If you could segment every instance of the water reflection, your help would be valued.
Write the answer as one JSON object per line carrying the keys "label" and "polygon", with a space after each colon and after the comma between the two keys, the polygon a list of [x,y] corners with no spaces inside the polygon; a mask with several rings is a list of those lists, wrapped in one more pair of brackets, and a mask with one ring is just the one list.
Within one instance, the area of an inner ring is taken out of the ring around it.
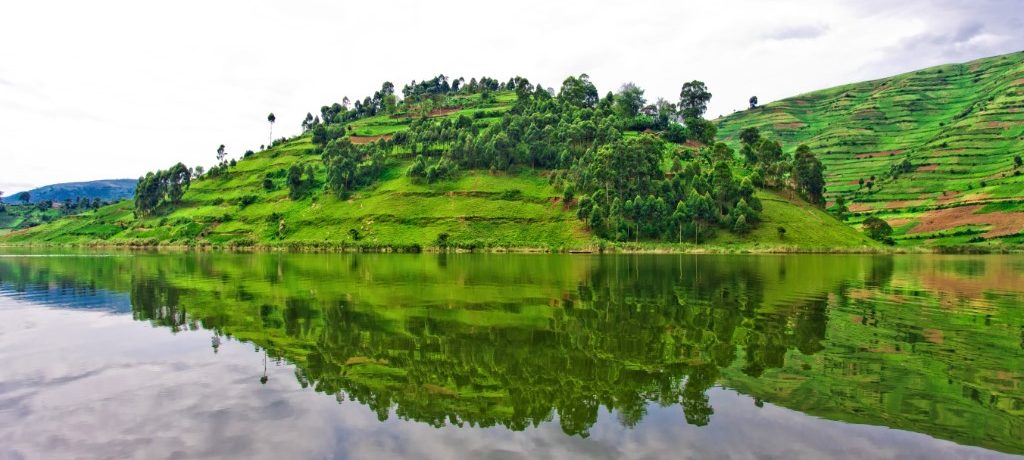
{"label": "water reflection", "polygon": [[554,421],[566,435],[588,437],[603,413],[612,412],[623,427],[636,427],[653,411],[680,410],[686,423],[700,428],[716,420],[710,389],[721,385],[770,403],[829,419],[887,426],[1007,452],[1024,453],[1024,364],[1024,314],[1019,307],[1023,277],[1018,259],[985,257],[797,256],[780,257],[419,255],[414,256],[177,254],[98,258],[0,258],[0,285],[23,293],[59,284],[70,292],[128,292],[133,317],[173,331],[212,330],[211,351],[217,353],[221,336],[252,343],[263,353],[264,370],[259,383],[267,383],[266,359],[295,364],[295,379],[304,387],[370,408],[381,421],[396,417],[434,426],[504,427],[518,432]]}

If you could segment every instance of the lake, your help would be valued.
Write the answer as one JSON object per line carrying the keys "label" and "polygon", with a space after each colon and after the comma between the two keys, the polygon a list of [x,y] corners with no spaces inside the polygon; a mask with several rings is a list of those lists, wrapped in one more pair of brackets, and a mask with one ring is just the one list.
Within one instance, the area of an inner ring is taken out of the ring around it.
{"label": "lake", "polygon": [[1024,453],[1024,256],[722,255],[288,254],[49,252],[5,249],[0,258],[0,458],[614,458],[1007,458]]}

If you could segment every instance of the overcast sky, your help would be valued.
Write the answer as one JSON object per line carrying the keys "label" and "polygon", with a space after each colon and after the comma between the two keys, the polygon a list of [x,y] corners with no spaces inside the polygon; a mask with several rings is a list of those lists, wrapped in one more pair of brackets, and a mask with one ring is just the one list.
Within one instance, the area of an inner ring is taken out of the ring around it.
{"label": "overcast sky", "polygon": [[109,178],[131,178],[181,161],[190,166],[213,164],[217,145],[224,143],[233,158],[268,141],[267,113],[277,114],[274,136],[298,134],[303,116],[345,96],[363,98],[389,79],[397,86],[443,73],[452,77],[489,75],[503,81],[516,74],[557,89],[565,75],[588,73],[602,94],[630,80],[645,88],[647,99],[676,99],[683,81],[705,80],[714,96],[708,112],[712,117],[744,108],[750,95],[757,95],[762,103],[829,86],[1024,49],[1024,0],[687,1],[564,2],[523,0],[512,2],[448,1],[303,1],[273,2],[256,0],[149,2],[36,0],[4,3],[0,17],[0,189],[7,193],[51,183]]}

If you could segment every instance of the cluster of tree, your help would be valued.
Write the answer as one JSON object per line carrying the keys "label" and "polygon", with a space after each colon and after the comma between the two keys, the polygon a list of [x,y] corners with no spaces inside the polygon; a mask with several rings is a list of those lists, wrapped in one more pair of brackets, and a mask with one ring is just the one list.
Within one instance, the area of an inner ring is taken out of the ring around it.
{"label": "cluster of tree", "polygon": [[783,153],[782,145],[777,141],[761,136],[758,128],[746,128],[740,132],[741,148],[741,155],[754,173],[755,185],[775,188],[779,188],[789,185],[802,194],[810,202],[820,206],[824,204],[825,182],[823,165],[807,145],[799,145],[792,160]]}
{"label": "cluster of tree", "polygon": [[467,83],[463,77],[453,79],[441,74],[430,79],[419,82],[413,81],[403,87],[402,94],[407,101],[418,101],[433,97],[459,93],[464,94],[472,94],[515,89],[515,78],[506,83],[484,76],[479,81],[474,77]]}
{"label": "cluster of tree", "polygon": [[713,159],[715,148],[705,148],[668,179],[660,167],[664,149],[664,142],[651,134],[616,141],[591,151],[574,163],[566,177],[574,191],[582,192],[576,214],[599,236],[615,240],[654,238],[682,240],[708,238],[717,227],[743,234],[753,228],[760,219],[761,202],[754,196],[755,189],[750,178],[737,178],[726,159]]}
{"label": "cluster of tree", "polygon": [[428,162],[423,155],[417,155],[416,159],[413,164],[408,170],[407,175],[417,180],[424,180],[428,183],[432,183],[441,180],[450,179],[454,177],[458,170],[458,166],[448,158],[442,157],[434,161]]}
{"label": "cluster of tree", "polygon": [[[617,240],[649,238],[706,238],[719,227],[743,234],[758,223],[761,206],[754,195],[755,187],[793,187],[814,203],[823,204],[824,180],[822,164],[806,146],[800,146],[792,159],[784,153],[780,142],[762,137],[755,127],[741,132],[742,156],[750,173],[741,177],[733,172],[737,161],[731,148],[715,141],[716,126],[703,118],[712,96],[703,82],[696,80],[683,84],[677,104],[660,99],[649,105],[643,89],[630,82],[602,98],[586,74],[566,78],[557,94],[518,76],[505,83],[486,77],[466,83],[462,77],[452,80],[443,75],[404,86],[405,104],[424,104],[451,94],[505,90],[517,93],[517,102],[496,121],[493,114],[430,118],[424,113],[391,139],[358,146],[346,140],[346,122],[397,108],[393,84],[385,81],[380,91],[349,108],[349,100],[321,108],[321,118],[308,113],[302,127],[312,133],[312,141],[319,147],[326,172],[325,188],[341,197],[378,179],[395,148],[416,156],[406,174],[429,183],[455,177],[460,169],[506,170],[516,166],[556,170],[552,176],[565,191],[565,205],[579,204],[578,214],[598,235]],[[291,198],[299,198],[316,185],[315,170],[294,165],[286,173]],[[698,150],[678,146],[691,139],[705,145]],[[666,155],[675,156],[669,174],[661,168]],[[223,146],[218,151],[219,168],[224,168]],[[268,190],[274,189],[273,177],[263,180]],[[639,136],[624,136],[626,131],[645,131]]]}
{"label": "cluster of tree", "polygon": [[142,216],[151,215],[163,205],[178,205],[185,191],[191,184],[192,173],[183,163],[178,163],[167,170],[162,170],[147,173],[146,176],[140,178],[135,191],[135,210],[137,215]]}
{"label": "cluster of tree", "polygon": [[385,150],[388,147],[371,144],[363,146],[354,145],[347,139],[330,140],[322,150],[322,160],[327,171],[326,188],[340,197],[348,194],[351,190],[368,184],[378,179],[386,166],[387,158]]}
{"label": "cluster of tree", "polygon": [[[302,198],[307,192],[315,187],[317,183],[313,166],[308,164],[304,167],[298,164],[292,164],[288,169],[286,175],[286,180],[289,190],[289,197],[294,200]],[[269,177],[264,178],[264,188],[268,188],[267,180]],[[273,186],[272,180],[269,186]]]}
{"label": "cluster of tree", "polygon": [[398,101],[394,91],[394,85],[386,80],[382,85],[380,90],[375,91],[372,96],[368,96],[361,100],[357,100],[353,103],[346,95],[341,102],[320,107],[320,116],[315,116],[308,112],[302,123],[302,127],[304,131],[310,130],[321,124],[342,124],[365,117],[372,116],[382,113],[392,113],[397,106]]}
{"label": "cluster of tree", "polygon": [[104,201],[97,197],[90,199],[87,197],[79,197],[76,199],[66,198],[63,203],[62,207],[62,211],[67,214],[77,211],[82,211],[86,210],[97,209],[104,205]]}

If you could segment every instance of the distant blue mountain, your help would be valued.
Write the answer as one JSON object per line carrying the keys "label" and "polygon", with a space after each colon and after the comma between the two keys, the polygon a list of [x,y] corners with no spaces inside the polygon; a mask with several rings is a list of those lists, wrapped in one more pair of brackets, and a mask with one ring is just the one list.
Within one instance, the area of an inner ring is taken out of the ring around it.
{"label": "distant blue mountain", "polygon": [[[109,179],[84,182],[73,182],[48,185],[34,189],[28,191],[32,203],[48,200],[56,202],[62,202],[68,199],[77,201],[81,197],[85,197],[91,200],[95,198],[111,202],[133,197],[137,181],[136,179]],[[18,196],[21,192],[5,193],[3,203],[18,203]]]}

